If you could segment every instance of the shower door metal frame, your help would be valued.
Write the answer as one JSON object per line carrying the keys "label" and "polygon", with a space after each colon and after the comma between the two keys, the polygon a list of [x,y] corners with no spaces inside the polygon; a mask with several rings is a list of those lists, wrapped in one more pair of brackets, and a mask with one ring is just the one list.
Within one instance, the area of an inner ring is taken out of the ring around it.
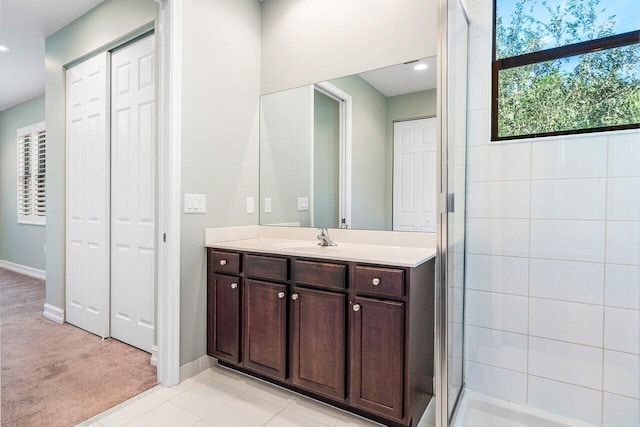
{"label": "shower door metal frame", "polygon": [[[448,269],[448,212],[454,208],[453,201],[449,196],[448,175],[448,101],[449,91],[447,73],[449,65],[448,50],[448,0],[439,0],[439,22],[437,96],[437,115],[439,119],[437,154],[437,169],[439,196],[438,201],[438,216],[436,252],[435,320],[435,399],[436,427],[447,427],[452,425],[465,392],[464,345],[464,292],[463,296],[463,330],[462,381],[461,390],[457,397],[451,419],[449,419],[448,403],[449,399],[448,392],[448,338],[447,326],[450,313],[447,312],[448,302]],[[469,12],[464,0],[457,0],[469,25]]]}

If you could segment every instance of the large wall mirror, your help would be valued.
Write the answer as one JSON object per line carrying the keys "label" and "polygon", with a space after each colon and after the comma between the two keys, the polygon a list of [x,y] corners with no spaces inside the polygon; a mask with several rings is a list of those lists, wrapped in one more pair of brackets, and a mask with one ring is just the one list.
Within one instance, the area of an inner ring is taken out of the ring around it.
{"label": "large wall mirror", "polygon": [[260,108],[260,224],[289,226],[435,232],[436,192],[436,56],[262,96]]}

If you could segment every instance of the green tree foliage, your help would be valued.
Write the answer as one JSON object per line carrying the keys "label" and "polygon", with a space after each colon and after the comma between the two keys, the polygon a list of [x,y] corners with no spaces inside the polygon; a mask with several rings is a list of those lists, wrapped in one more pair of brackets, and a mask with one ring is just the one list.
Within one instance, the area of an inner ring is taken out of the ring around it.
{"label": "green tree foliage", "polygon": [[[638,44],[504,70],[499,72],[498,103],[498,136],[503,137],[539,134],[562,131],[640,123],[640,47]],[[615,16],[609,16],[601,23],[597,20],[606,14],[606,10],[598,8],[600,0],[569,0],[562,6],[551,7],[546,0],[517,0],[509,25],[505,26],[501,17],[496,19],[496,54],[498,59],[569,44],[614,35]],[[541,4],[551,18],[542,23],[533,13]]]}

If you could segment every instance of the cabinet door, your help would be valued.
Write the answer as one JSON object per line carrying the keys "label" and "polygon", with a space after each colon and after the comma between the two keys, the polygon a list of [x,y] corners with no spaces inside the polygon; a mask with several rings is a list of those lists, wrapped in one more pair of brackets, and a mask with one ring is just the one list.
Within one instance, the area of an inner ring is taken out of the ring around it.
{"label": "cabinet door", "polygon": [[351,361],[350,369],[351,377],[351,404],[356,407],[382,415],[401,419],[403,415],[404,363],[404,307],[403,303],[364,298],[357,298],[352,308]]}
{"label": "cabinet door", "polygon": [[244,339],[243,356],[244,366],[269,376],[283,380],[286,376],[286,308],[287,304],[286,291],[286,285],[277,284],[251,280],[245,280],[244,316]]}
{"label": "cabinet door", "polygon": [[295,385],[308,389],[323,395],[343,400],[345,396],[346,299],[346,295],[334,292],[329,292],[300,288],[296,288],[292,298],[293,322],[293,369],[292,380]]}
{"label": "cabinet door", "polygon": [[240,277],[212,274],[208,283],[207,294],[207,354],[235,363],[239,362],[240,326]]}

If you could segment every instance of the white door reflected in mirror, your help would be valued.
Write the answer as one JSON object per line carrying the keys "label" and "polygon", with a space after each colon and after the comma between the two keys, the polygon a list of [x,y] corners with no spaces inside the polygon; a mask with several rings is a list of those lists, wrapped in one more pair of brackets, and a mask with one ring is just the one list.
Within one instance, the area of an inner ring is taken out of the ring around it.
{"label": "white door reflected in mirror", "polygon": [[394,122],[394,144],[393,231],[411,231],[436,232],[436,149],[437,139],[436,118],[431,118]]}

